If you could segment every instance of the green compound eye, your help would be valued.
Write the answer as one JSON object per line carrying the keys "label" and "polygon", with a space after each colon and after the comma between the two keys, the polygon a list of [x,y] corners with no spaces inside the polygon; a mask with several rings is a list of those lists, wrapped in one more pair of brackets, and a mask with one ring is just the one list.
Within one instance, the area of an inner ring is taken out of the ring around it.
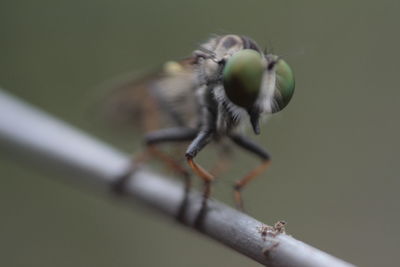
{"label": "green compound eye", "polygon": [[277,105],[274,110],[275,113],[283,109],[290,101],[294,92],[295,86],[295,80],[293,72],[287,62],[280,58],[275,67],[276,73],[276,88],[275,92],[274,99]]}
{"label": "green compound eye", "polygon": [[260,90],[264,69],[262,58],[260,54],[257,51],[249,49],[245,49],[237,52],[228,59],[223,71],[223,83],[226,94],[230,101],[237,105],[247,109],[251,108],[258,96]]}

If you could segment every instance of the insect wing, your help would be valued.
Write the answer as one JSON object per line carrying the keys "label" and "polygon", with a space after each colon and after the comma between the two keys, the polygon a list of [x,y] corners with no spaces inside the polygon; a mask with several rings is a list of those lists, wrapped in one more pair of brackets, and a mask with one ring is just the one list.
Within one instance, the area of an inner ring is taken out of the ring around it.
{"label": "insect wing", "polygon": [[107,102],[106,112],[107,116],[114,122],[131,125],[140,128],[146,132],[169,126],[195,126],[197,117],[198,107],[195,96],[196,82],[196,67],[193,59],[189,58],[181,61],[172,61],[166,62],[162,68],[158,71],[144,76],[140,78],[132,78],[126,79],[113,86],[113,89]]}

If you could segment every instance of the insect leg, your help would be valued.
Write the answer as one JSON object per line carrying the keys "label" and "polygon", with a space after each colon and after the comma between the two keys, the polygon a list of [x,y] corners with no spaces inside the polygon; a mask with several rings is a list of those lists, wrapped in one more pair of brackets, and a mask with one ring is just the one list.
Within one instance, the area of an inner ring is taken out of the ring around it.
{"label": "insect leg", "polygon": [[168,128],[148,133],[145,137],[145,141],[148,148],[149,153],[159,159],[165,163],[173,170],[181,174],[185,177],[186,189],[188,191],[190,187],[190,176],[188,172],[175,160],[170,156],[158,149],[155,145],[168,142],[180,142],[193,140],[199,132],[195,129],[184,127],[177,127],[175,128]]}
{"label": "insect leg", "polygon": [[214,176],[212,175],[202,167],[193,160],[196,155],[202,149],[210,142],[213,132],[211,131],[201,131],[192,142],[189,146],[186,152],[185,156],[189,165],[192,169],[204,182],[204,188],[203,195],[205,200],[209,197],[211,189],[211,183],[214,179]]}
{"label": "insect leg", "polygon": [[176,127],[174,128],[168,128],[155,131],[148,133],[145,137],[146,146],[147,145],[152,145],[169,142],[179,142],[188,141],[192,140],[197,136],[198,130],[186,127]]}
{"label": "insect leg", "polygon": [[182,174],[185,179],[185,190],[188,191],[190,186],[190,180],[189,173],[178,163],[172,158],[166,154],[156,148],[156,145],[161,143],[172,142],[189,141],[194,139],[198,131],[194,129],[190,128],[182,127],[178,127],[174,128],[169,128],[155,131],[151,132],[146,135],[145,140],[147,147],[146,151],[141,153],[132,160],[132,165],[128,171],[118,179],[115,181],[114,189],[117,193],[121,193],[127,180],[134,171],[142,164],[150,159],[150,156],[156,157],[165,163],[172,169],[181,174]]}
{"label": "insect leg", "polygon": [[231,147],[226,144],[221,144],[219,145],[217,153],[218,159],[214,164],[210,170],[210,173],[217,177],[219,176],[227,170],[228,170],[231,164],[232,160],[232,151]]}
{"label": "insect leg", "polygon": [[132,158],[131,161],[130,165],[126,171],[115,179],[112,183],[111,186],[112,191],[118,195],[122,194],[124,191],[126,183],[129,179],[133,173],[135,173],[138,168],[145,162],[149,160],[149,155],[148,151],[142,151],[142,152]]}
{"label": "insect leg", "polygon": [[243,210],[243,202],[241,194],[241,190],[252,180],[257,176],[267,169],[270,164],[270,156],[265,149],[251,140],[244,136],[240,135],[231,135],[230,137],[233,142],[244,149],[255,154],[262,159],[262,163],[247,174],[247,175],[235,182],[234,189],[234,196],[236,204],[239,209]]}

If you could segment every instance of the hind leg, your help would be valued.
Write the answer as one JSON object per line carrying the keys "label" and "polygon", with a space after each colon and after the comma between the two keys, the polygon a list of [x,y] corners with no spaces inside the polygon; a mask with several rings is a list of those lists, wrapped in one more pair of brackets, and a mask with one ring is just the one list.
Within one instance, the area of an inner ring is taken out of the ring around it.
{"label": "hind leg", "polygon": [[193,139],[197,134],[197,130],[191,128],[181,127],[177,127],[175,128],[169,128],[151,132],[145,136],[145,141],[147,148],[144,152],[133,158],[132,164],[130,169],[126,173],[116,180],[114,187],[115,191],[122,192],[124,185],[126,181],[130,176],[138,167],[152,158],[156,158],[160,160],[165,163],[167,167],[180,174],[185,178],[185,187],[187,191],[190,186],[190,179],[189,174],[178,162],[168,155],[157,148],[157,145],[164,143],[171,142],[180,142],[189,141]]}

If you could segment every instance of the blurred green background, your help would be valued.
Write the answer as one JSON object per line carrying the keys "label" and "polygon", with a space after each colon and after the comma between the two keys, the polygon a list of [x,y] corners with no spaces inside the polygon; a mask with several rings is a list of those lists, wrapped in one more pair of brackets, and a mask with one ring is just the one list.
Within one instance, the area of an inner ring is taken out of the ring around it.
{"label": "blurred green background", "polygon": [[[131,70],[152,69],[167,60],[184,57],[212,34],[234,33],[247,35],[285,58],[295,70],[297,86],[293,101],[284,111],[272,117],[259,139],[273,156],[273,165],[267,173],[250,185],[244,192],[249,213],[258,219],[270,224],[280,219],[288,222],[288,233],[323,250],[358,265],[367,266],[395,266],[400,240],[398,151],[400,147],[398,66],[400,41],[398,32],[400,1],[213,1],[209,0],[129,1],[82,0],[78,1],[21,1],[1,0],[0,5],[0,85],[12,93],[70,123],[128,152],[139,150],[140,138],[133,133],[117,133],[92,119],[91,111],[99,97],[98,86],[104,81]],[[0,150],[0,266],[259,266],[246,258],[139,206],[132,210],[78,188],[60,183],[55,175],[28,165]],[[246,154],[235,159],[235,168],[216,186],[215,197],[232,205],[230,185],[234,178],[258,162]]]}

